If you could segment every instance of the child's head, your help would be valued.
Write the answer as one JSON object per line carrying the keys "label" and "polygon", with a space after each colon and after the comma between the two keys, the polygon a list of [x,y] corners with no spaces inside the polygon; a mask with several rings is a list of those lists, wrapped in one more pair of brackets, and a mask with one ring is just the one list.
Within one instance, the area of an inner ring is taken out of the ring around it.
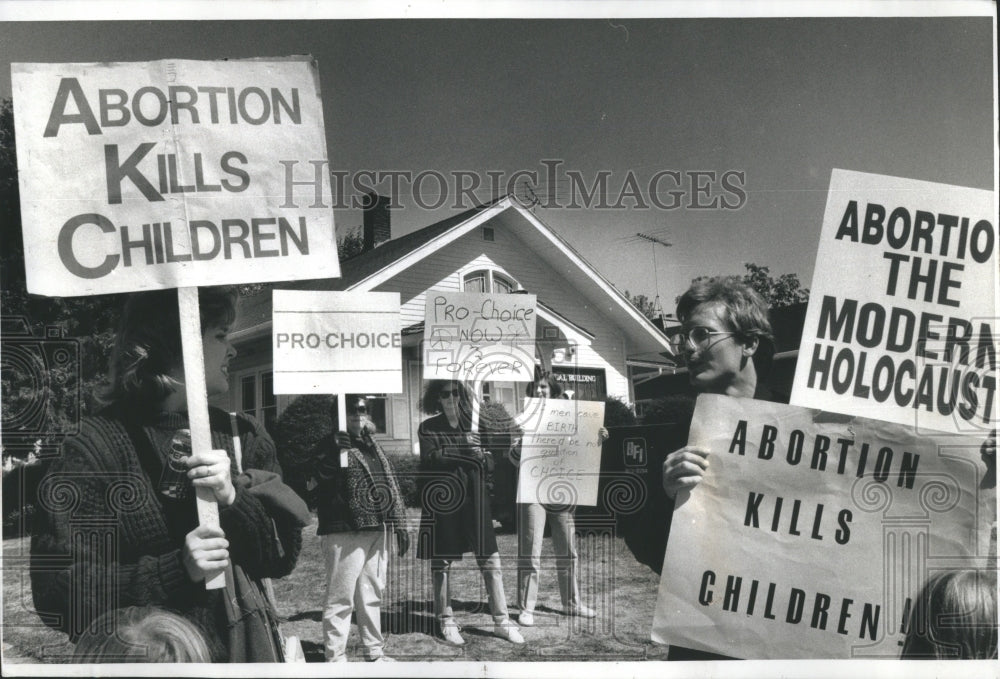
{"label": "child's head", "polygon": [[907,634],[901,654],[902,658],[959,659],[985,659],[997,657],[997,580],[995,571],[970,569],[946,571],[931,577],[921,590],[913,606],[908,623]]}
{"label": "child's head", "polygon": [[151,607],[128,607],[111,611],[94,620],[78,640],[73,655],[73,661],[80,663],[126,663],[149,662],[163,663],[184,662],[210,662],[210,656],[204,637],[195,624],[179,615],[164,610]]}

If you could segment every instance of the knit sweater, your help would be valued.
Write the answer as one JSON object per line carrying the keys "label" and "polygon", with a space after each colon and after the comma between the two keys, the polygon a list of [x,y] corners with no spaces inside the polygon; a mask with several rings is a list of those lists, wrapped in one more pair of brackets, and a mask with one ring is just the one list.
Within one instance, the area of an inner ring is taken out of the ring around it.
{"label": "knit sweater", "polygon": [[[227,660],[227,623],[220,590],[207,591],[202,583],[190,582],[182,561],[183,534],[197,526],[194,492],[181,504],[161,503],[156,488],[158,481],[147,469],[162,469],[168,445],[176,429],[188,427],[186,413],[164,413],[136,423],[135,435],[148,437],[150,444],[136,447],[119,414],[109,410],[81,421],[81,433],[67,440],[38,489],[39,515],[32,539],[30,575],[35,609],[46,624],[67,633],[73,642],[93,619],[108,610],[131,605],[154,605],[175,610],[199,625],[205,634],[214,661]],[[301,547],[301,529],[282,518],[270,516],[262,503],[237,485],[235,502],[219,511],[220,524],[229,542],[230,561],[241,566],[251,578],[281,577],[292,571]],[[280,472],[272,439],[254,419],[240,416],[238,423],[243,468]],[[228,413],[212,408],[210,414],[212,447],[229,452],[233,479],[237,474]],[[153,454],[157,457],[144,467],[141,459]]]}
{"label": "knit sweater", "polygon": [[395,528],[405,528],[406,522],[405,506],[392,465],[376,441],[352,437],[352,447],[347,450],[347,468],[340,466],[340,449],[331,435],[320,444],[325,453],[316,466],[315,474],[319,484],[317,510],[318,523],[317,534],[322,535],[339,532],[382,530],[385,525]]}

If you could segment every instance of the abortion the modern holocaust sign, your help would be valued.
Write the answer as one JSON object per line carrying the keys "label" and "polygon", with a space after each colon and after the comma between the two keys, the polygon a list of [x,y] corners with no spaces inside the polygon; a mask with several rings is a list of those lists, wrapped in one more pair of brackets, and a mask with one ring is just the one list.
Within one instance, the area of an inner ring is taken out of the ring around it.
{"label": "abortion the modern holocaust sign", "polygon": [[[134,290],[296,279],[340,276],[332,211],[309,207],[313,200],[296,207],[286,194],[284,161],[326,161],[326,144],[316,65],[308,56],[272,60],[201,61],[167,60],[140,63],[14,64],[12,68],[15,120],[28,291],[59,296],[129,292]],[[322,204],[329,205],[330,186],[326,184]]]}
{"label": "abortion the modern holocaust sign", "polygon": [[997,421],[996,377],[997,203],[993,192],[879,175],[833,170],[792,393],[792,404],[878,419],[950,433],[985,431]]}

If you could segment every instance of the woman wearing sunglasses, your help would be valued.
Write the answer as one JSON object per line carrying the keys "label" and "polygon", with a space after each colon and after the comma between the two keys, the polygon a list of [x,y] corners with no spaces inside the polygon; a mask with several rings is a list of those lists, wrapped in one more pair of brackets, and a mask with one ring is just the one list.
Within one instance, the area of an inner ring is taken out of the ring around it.
{"label": "woman wearing sunglasses", "polygon": [[496,635],[517,644],[525,642],[516,625],[510,620],[502,581],[501,567],[486,485],[486,457],[479,445],[478,435],[471,433],[472,402],[470,393],[460,382],[434,380],[427,382],[421,403],[422,410],[432,417],[422,422],[419,431],[421,469],[428,475],[420,498],[423,504],[418,542],[417,558],[431,560],[433,583],[434,609],[441,637],[446,643],[459,646],[465,643],[453,613],[449,588],[451,564],[468,552],[474,553],[486,586]]}
{"label": "woman wearing sunglasses", "polygon": [[[385,641],[380,622],[380,613],[388,569],[388,531],[395,532],[400,557],[404,556],[409,546],[404,502],[393,467],[379,444],[370,436],[377,430],[369,416],[366,399],[357,395],[348,395],[346,403],[346,431],[337,431],[333,445],[325,441],[317,447],[324,451],[315,468],[319,500],[317,507],[318,528],[326,564],[326,591],[323,624],[324,652],[328,662],[345,662],[352,615],[356,618],[364,658],[369,661],[393,661],[383,653]],[[337,415],[335,403],[330,418]]]}

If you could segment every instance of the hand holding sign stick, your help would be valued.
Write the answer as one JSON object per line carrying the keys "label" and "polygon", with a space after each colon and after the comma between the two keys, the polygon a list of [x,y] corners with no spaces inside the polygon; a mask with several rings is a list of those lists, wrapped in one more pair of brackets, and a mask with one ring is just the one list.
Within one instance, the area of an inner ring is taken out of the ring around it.
{"label": "hand holding sign stick", "polygon": [[[178,287],[178,308],[181,331],[182,351],[185,370],[185,384],[192,449],[194,455],[212,450],[208,409],[198,291],[196,287]],[[204,487],[196,487],[197,512],[200,526],[219,527],[218,506],[212,491]],[[206,589],[220,589],[226,586],[225,571],[221,571],[204,579]]]}

